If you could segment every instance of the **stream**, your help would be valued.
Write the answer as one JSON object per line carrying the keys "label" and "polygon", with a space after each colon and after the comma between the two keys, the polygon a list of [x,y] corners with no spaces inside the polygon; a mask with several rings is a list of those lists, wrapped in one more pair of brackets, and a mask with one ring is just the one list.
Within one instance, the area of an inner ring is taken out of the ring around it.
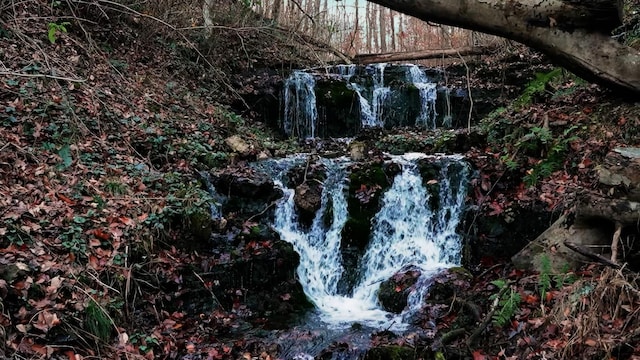
{"label": "stream", "polygon": [[[277,201],[273,217],[272,227],[282,240],[291,244],[300,259],[296,272],[298,282],[314,308],[293,328],[276,332],[275,336],[283,359],[312,359],[336,344],[348,344],[338,357],[334,351],[330,358],[355,359],[370,347],[371,334],[381,331],[400,333],[411,331],[412,318],[422,307],[432,276],[445,269],[461,265],[462,237],[457,230],[465,205],[470,168],[461,155],[428,155],[420,153],[407,153],[399,155],[385,155],[384,163],[398,170],[387,178],[388,184],[376,199],[375,213],[370,220],[368,241],[363,248],[351,247],[344,228],[351,216],[349,197],[353,171],[363,165],[346,156],[326,158],[310,154],[300,154],[284,158],[266,159],[252,165],[269,176],[284,195]],[[430,81],[423,69],[415,65],[396,66],[392,69],[384,63],[363,67],[343,65],[327,69],[324,75],[337,82],[357,100],[358,120],[360,128],[384,127],[388,123],[409,122],[411,126],[432,129],[438,125],[436,84]],[[318,74],[305,71],[294,71],[284,85],[282,131],[287,135],[305,139],[321,137],[324,111],[317,102],[327,97],[318,95]],[[296,203],[296,184],[290,184],[292,171],[308,166],[311,161],[323,172],[322,180],[308,180],[321,182],[319,207],[309,222],[303,220]],[[380,298],[381,285],[402,274],[412,274],[416,280],[404,293],[406,304],[395,310],[389,309]],[[345,251],[356,254],[347,262],[344,257]],[[397,111],[404,107],[414,109],[408,112]],[[393,104],[400,98],[403,104]]]}

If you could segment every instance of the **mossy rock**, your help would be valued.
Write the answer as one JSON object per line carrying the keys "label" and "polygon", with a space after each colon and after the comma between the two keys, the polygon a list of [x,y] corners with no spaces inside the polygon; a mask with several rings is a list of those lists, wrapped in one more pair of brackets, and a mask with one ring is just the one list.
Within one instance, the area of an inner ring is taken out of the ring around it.
{"label": "mossy rock", "polygon": [[187,216],[188,223],[187,228],[188,232],[192,235],[195,241],[207,243],[211,237],[212,233],[212,229],[213,221],[209,212],[199,209],[199,210]]}
{"label": "mossy rock", "polygon": [[322,138],[353,136],[357,134],[362,127],[358,102],[359,102],[357,94],[353,90],[348,88],[346,82],[334,79],[330,79],[326,81],[320,81],[316,83],[316,104],[318,112],[318,122],[316,126],[316,134]]}
{"label": "mossy rock", "polygon": [[358,164],[351,172],[348,193],[348,209],[349,217],[342,231],[343,247],[356,247],[360,249],[364,249],[369,241],[371,226],[371,220],[375,215],[379,209],[379,203],[382,195],[390,186],[393,178],[398,170],[389,166],[385,166],[381,161]]}
{"label": "mossy rock", "polygon": [[381,283],[378,293],[378,299],[384,310],[399,314],[406,308],[408,301],[408,297],[413,285],[416,283],[420,275],[420,271],[416,269],[410,270],[397,273],[389,279]]}

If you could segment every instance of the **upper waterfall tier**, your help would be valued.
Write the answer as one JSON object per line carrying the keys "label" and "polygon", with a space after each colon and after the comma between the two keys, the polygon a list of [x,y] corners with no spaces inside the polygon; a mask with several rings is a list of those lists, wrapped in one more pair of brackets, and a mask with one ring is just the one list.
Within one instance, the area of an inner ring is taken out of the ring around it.
{"label": "upper waterfall tier", "polygon": [[[437,85],[443,79],[440,71],[415,65],[392,65],[383,63],[365,66],[353,65],[340,65],[319,69],[294,71],[284,83],[283,98],[283,114],[280,125],[282,130],[288,135],[302,138],[317,137],[346,137],[355,135],[364,127],[418,127],[424,129],[434,129],[438,127],[449,127],[457,125],[452,110],[452,96],[446,87]],[[465,94],[455,94],[463,99]]]}

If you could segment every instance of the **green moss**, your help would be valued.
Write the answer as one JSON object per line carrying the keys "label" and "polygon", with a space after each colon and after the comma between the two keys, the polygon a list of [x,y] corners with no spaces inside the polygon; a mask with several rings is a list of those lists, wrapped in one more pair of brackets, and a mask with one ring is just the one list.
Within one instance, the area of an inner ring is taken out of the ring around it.
{"label": "green moss", "polygon": [[[348,207],[349,217],[342,231],[343,247],[355,246],[360,249],[364,249],[369,239],[371,228],[371,220],[378,210],[381,196],[390,185],[389,178],[383,169],[383,163],[374,163],[372,164],[364,164],[360,169],[354,170],[350,176],[350,182],[348,200]],[[362,189],[372,189],[376,188],[373,194],[364,201],[357,196]]]}

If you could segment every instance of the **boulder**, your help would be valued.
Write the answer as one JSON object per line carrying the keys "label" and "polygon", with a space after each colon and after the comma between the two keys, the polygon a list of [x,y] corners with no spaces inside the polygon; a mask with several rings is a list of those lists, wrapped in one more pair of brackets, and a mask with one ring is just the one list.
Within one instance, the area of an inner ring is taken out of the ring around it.
{"label": "boulder", "polygon": [[421,274],[420,270],[414,269],[410,269],[408,270],[397,273],[389,279],[381,283],[378,294],[378,299],[384,310],[394,313],[401,313],[405,308],[407,306],[408,298],[413,286],[417,281]]}
{"label": "boulder", "polygon": [[275,185],[270,176],[246,165],[240,165],[238,166],[225,168],[212,174],[212,179],[215,187],[218,192],[232,197],[239,197],[253,199],[270,200],[274,200],[282,195],[281,191]]}
{"label": "boulder", "polygon": [[[563,269],[568,265],[572,268],[577,268],[584,263],[599,259],[605,263],[614,265],[619,261],[626,261],[640,252],[640,247],[632,241],[620,241],[624,239],[633,239],[639,237],[637,222],[640,217],[640,203],[622,199],[614,199],[592,195],[586,195],[579,199],[573,211],[563,216],[544,232],[512,258],[514,265],[521,268],[535,268],[539,266],[543,258],[547,259],[555,270]],[[578,253],[574,248],[586,249]],[[636,264],[629,264],[634,269]],[[621,252],[618,247],[623,247]]]}
{"label": "boulder", "polygon": [[353,161],[361,161],[365,159],[366,153],[366,146],[364,142],[358,141],[354,141],[349,144],[349,150],[350,156]]}
{"label": "boulder", "polygon": [[300,215],[306,218],[308,217],[313,218],[316,212],[321,206],[321,202],[322,186],[319,184],[309,184],[308,181],[297,186],[295,189],[294,201],[296,206],[300,212]]}
{"label": "boulder", "polygon": [[253,149],[251,145],[249,144],[243,139],[238,135],[234,135],[225,139],[225,144],[234,152],[238,153],[243,156],[247,156],[251,155]]}

